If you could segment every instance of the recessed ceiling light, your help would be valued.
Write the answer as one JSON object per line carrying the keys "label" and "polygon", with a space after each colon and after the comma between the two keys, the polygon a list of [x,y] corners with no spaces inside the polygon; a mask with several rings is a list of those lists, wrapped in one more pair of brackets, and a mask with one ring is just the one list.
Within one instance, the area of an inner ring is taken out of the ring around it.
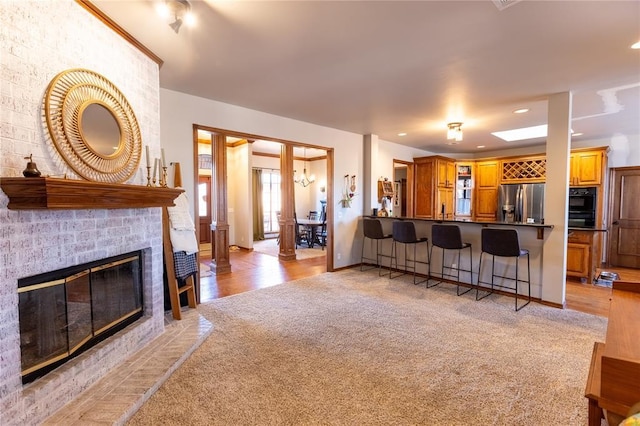
{"label": "recessed ceiling light", "polygon": [[630,47],[633,49],[640,49],[640,41],[639,41],[635,43]]}
{"label": "recessed ceiling light", "polygon": [[478,145],[477,148],[480,149],[485,148],[485,145]]}
{"label": "recessed ceiling light", "polygon": [[397,135],[401,137],[405,136],[408,134],[404,132],[399,133]]}
{"label": "recessed ceiling light", "polygon": [[493,135],[508,142],[521,140],[538,138],[547,136],[547,124],[541,125],[524,128],[515,129],[504,131],[492,132]]}
{"label": "recessed ceiling light", "polygon": [[518,114],[520,114],[525,113],[530,111],[530,109],[528,108],[521,108],[513,111],[513,113]]}
{"label": "recessed ceiling light", "polygon": [[571,137],[572,135],[572,137],[577,136],[582,136],[583,134],[582,132],[578,132],[576,133],[572,133]]}

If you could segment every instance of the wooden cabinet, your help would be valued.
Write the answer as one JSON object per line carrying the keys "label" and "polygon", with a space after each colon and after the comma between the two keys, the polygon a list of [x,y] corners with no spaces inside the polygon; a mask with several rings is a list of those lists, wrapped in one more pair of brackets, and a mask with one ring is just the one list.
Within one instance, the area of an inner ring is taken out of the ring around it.
{"label": "wooden cabinet", "polygon": [[529,157],[523,157],[504,159],[500,162],[502,166],[500,179],[501,183],[544,183],[546,179],[546,156],[533,156]]}
{"label": "wooden cabinet", "polygon": [[436,156],[431,156],[427,157],[414,158],[415,170],[416,193],[415,208],[415,217],[436,219],[437,218],[442,218],[442,211],[444,208],[444,218],[449,219],[453,218],[454,202],[455,161],[446,157]]}
{"label": "wooden cabinet", "polygon": [[574,231],[569,231],[567,249],[567,276],[580,278],[589,283],[593,282],[596,266],[596,255],[595,251],[597,240],[594,236],[594,231]]}
{"label": "wooden cabinet", "polygon": [[437,168],[438,166],[437,181],[437,187],[453,188],[454,186],[456,177],[455,162],[452,160],[444,158],[436,158]]}
{"label": "wooden cabinet", "polygon": [[590,151],[572,151],[570,158],[570,173],[569,184],[572,186],[596,186],[602,184],[602,176],[604,153],[602,150]]}
{"label": "wooden cabinet", "polygon": [[495,221],[497,217],[498,189],[499,178],[498,162],[496,159],[491,161],[481,161],[476,163],[475,196],[475,210],[474,215],[476,221]]}

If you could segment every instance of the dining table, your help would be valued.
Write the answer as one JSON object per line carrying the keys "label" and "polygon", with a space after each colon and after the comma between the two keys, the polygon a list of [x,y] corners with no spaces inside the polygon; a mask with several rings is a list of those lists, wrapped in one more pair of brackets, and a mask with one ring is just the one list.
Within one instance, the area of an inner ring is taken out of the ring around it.
{"label": "dining table", "polygon": [[319,219],[312,219],[302,218],[297,220],[297,224],[300,226],[304,226],[308,231],[309,236],[307,240],[309,248],[313,248],[316,240],[317,228],[322,226],[324,222]]}

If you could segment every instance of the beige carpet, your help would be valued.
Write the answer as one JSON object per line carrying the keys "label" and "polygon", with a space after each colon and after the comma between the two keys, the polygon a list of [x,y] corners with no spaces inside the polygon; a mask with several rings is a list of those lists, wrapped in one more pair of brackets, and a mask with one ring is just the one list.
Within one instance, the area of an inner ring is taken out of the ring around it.
{"label": "beige carpet", "polygon": [[133,425],[451,425],[587,425],[587,402],[583,395],[593,341],[605,339],[606,318],[531,304],[516,314],[513,309],[513,299],[494,295],[477,303],[472,292],[457,298],[454,286],[443,284],[430,289],[412,284],[408,280],[379,278],[376,271],[362,272],[353,269],[317,276],[202,304],[198,309],[215,327],[210,337],[165,383],[129,422]]}
{"label": "beige carpet", "polygon": [[[279,253],[279,247],[276,239],[269,239],[261,241],[253,241],[253,247],[254,251],[277,257]],[[300,246],[296,250],[296,259],[306,259],[324,256],[326,256],[326,250],[322,250],[321,246],[315,246],[311,248]]]}

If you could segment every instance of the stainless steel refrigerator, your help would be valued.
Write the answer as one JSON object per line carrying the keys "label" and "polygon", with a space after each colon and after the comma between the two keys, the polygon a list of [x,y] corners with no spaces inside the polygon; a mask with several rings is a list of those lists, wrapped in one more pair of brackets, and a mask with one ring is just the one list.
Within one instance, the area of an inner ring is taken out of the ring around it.
{"label": "stainless steel refrigerator", "polygon": [[544,201],[545,183],[537,183],[535,184],[509,184],[501,185],[499,189],[498,204],[498,210],[499,220],[512,223],[534,223],[539,224],[544,223]]}

